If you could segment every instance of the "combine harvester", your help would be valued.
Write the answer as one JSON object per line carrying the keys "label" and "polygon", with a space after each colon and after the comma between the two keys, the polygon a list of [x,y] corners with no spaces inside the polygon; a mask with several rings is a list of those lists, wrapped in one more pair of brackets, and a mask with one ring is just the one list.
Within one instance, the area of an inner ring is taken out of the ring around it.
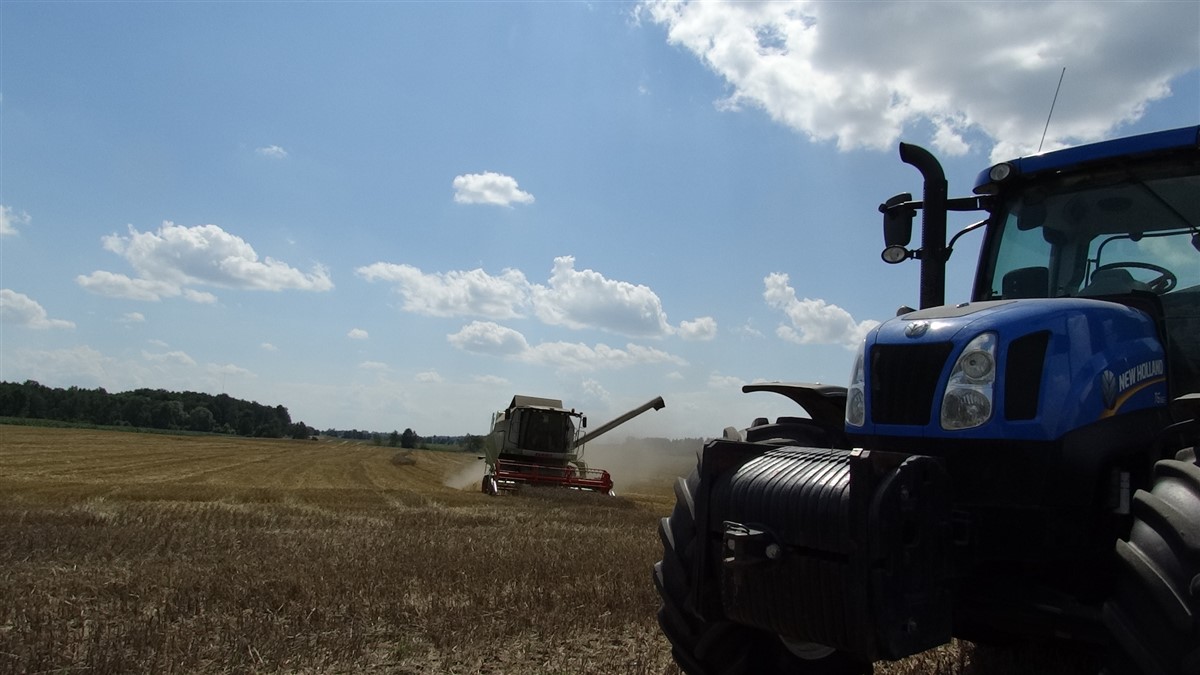
{"label": "combine harvester", "polygon": [[522,484],[561,487],[612,494],[613,481],[608,471],[588,468],[583,461],[584,444],[650,409],[658,410],[665,406],[663,399],[658,397],[621,415],[591,432],[582,432],[587,426],[587,417],[573,409],[565,409],[561,400],[517,395],[506,409],[493,414],[490,432],[485,441],[485,474],[482,480],[482,492],[493,496],[502,491],[515,491]]}

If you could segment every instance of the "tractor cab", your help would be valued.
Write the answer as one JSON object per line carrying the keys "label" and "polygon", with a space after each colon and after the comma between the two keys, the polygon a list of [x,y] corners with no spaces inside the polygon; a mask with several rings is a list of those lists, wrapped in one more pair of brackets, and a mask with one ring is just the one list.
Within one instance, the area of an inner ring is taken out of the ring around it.
{"label": "tractor cab", "polygon": [[[1121,303],[1147,313],[1155,322],[1167,354],[1172,397],[1200,391],[1200,164],[1193,153],[1168,152],[1097,163],[1093,170],[1039,169],[1039,157],[998,165],[981,174],[975,192],[988,195],[991,214],[974,289],[973,301],[1043,298],[1091,298]],[[1196,129],[1181,130],[1195,144]]]}

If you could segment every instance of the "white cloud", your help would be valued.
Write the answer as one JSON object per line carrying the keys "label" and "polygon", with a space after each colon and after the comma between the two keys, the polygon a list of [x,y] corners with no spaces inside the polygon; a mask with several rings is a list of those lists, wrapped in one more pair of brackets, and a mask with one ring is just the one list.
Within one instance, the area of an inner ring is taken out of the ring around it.
{"label": "white cloud", "polygon": [[427,274],[410,265],[378,262],[358,269],[357,274],[368,281],[384,281],[394,284],[394,289],[404,300],[403,306],[405,310],[420,314],[436,316],[480,316],[493,319],[508,319],[522,316],[522,308],[529,303],[530,285],[520,270],[504,269],[499,276],[492,276],[480,269]]}
{"label": "white cloud", "polygon": [[354,328],[347,332],[347,336],[351,339],[358,340],[365,340],[369,338],[369,333],[365,330],[357,328]]}
{"label": "white cloud", "polygon": [[[628,336],[655,337],[670,335],[675,331],[669,324],[659,297],[647,286],[609,279],[594,270],[576,270],[574,256],[555,257],[548,285],[532,284],[520,270],[505,269],[498,275],[491,275],[481,269],[440,273],[426,273],[410,265],[379,262],[356,269],[364,280],[389,282],[403,299],[403,307],[406,311],[433,316],[475,316],[496,320],[521,318],[531,311],[544,323],[576,329],[594,328]],[[705,330],[715,330],[715,321],[708,317],[685,323],[687,337],[702,340]]]}
{"label": "white cloud", "polygon": [[662,350],[630,343],[623,348],[615,348],[601,343],[594,346],[557,341],[531,345],[520,332],[494,323],[476,321],[463,327],[459,332],[447,336],[448,341],[457,348],[474,353],[509,358],[526,364],[550,367],[564,371],[583,372],[596,370],[624,368],[636,365],[663,363],[687,366],[686,360]]}
{"label": "white cloud", "polygon": [[145,361],[156,364],[187,366],[195,366],[196,362],[189,355],[182,351],[175,351],[159,353],[152,353],[142,350],[142,357]]}
{"label": "white cloud", "polygon": [[274,159],[282,159],[287,158],[289,154],[283,147],[276,145],[269,145],[271,146],[258,147],[255,151],[258,155]]}
{"label": "white cloud", "polygon": [[70,321],[58,319],[50,319],[45,309],[37,302],[28,296],[9,289],[0,289],[0,323],[9,324],[35,329],[73,329],[76,325]]}
{"label": "white cloud", "polygon": [[517,181],[512,177],[493,172],[486,172],[479,174],[467,174],[456,176],[453,180],[454,202],[466,204],[487,204],[509,206],[514,203],[528,204],[534,202],[534,196],[519,189]]}
{"label": "white cloud", "polygon": [[1122,124],[1139,118],[1148,103],[1170,95],[1169,81],[1198,68],[1197,51],[1179,45],[1195,45],[1200,5],[1186,2],[1124,2],[956,3],[904,1],[861,3],[807,1],[746,3],[646,0],[638,13],[665,27],[668,41],[692,52],[728,83],[732,93],[719,105],[733,111],[746,104],[761,109],[774,120],[814,139],[835,141],[840,149],[893,147],[899,137],[922,129],[941,154],[965,153],[971,136],[991,138],[993,157],[1011,157],[1036,150],[1061,68],[1068,67],[1047,140],[1047,148],[1109,136]]}
{"label": "white cloud", "polygon": [[449,342],[456,347],[465,351],[496,356],[510,356],[522,354],[530,348],[523,335],[517,331],[492,322],[474,321],[448,337]]}
{"label": "white cloud", "polygon": [[136,272],[135,277],[101,270],[77,277],[77,283],[87,290],[105,296],[151,301],[180,296],[197,303],[211,303],[217,300],[213,294],[190,287],[205,285],[231,289],[277,291],[288,290],[327,291],[334,287],[327,270],[319,264],[307,274],[269,257],[262,259],[247,242],[215,225],[187,227],[166,222],[155,232],[139,232],[130,225],[127,236],[112,234],[102,239],[104,249],[122,256]]}
{"label": "white cloud", "polygon": [[544,323],[576,329],[598,328],[625,335],[647,337],[664,336],[672,333],[659,297],[648,287],[627,282],[611,280],[592,270],[574,270],[574,256],[563,256],[555,258],[549,286],[533,286],[532,293],[534,312]]}
{"label": "white cloud", "polygon": [[[33,379],[49,386],[103,387],[111,391],[122,391],[144,387],[163,388],[171,390],[222,391],[224,382],[230,377],[254,379],[256,374],[233,364],[197,363],[183,351],[150,352],[143,350],[135,358],[113,358],[85,344],[74,348],[53,350],[17,350],[5,356],[5,371],[15,380]],[[160,341],[150,341],[160,346]]]}
{"label": "white cloud", "polygon": [[789,284],[788,274],[773,273],[764,278],[764,297],[769,307],[783,312],[791,325],[780,325],[775,333],[784,340],[801,344],[840,344],[849,348],[855,348],[867,333],[880,323],[872,320],[856,322],[848,312],[836,305],[829,304],[822,300],[805,298],[798,299],[795,291]]}
{"label": "white cloud", "polygon": [[708,386],[711,389],[726,390],[738,390],[747,383],[740,378],[733,376],[726,376],[715,372],[709,375]]}
{"label": "white cloud", "polygon": [[430,370],[418,373],[414,376],[414,380],[419,383],[439,383],[444,381],[444,379],[439,373],[434,370]]}
{"label": "white cloud", "polygon": [[686,340],[701,341],[709,341],[715,338],[717,333],[717,322],[711,317],[700,317],[693,321],[682,321],[678,330],[680,337]]}
{"label": "white cloud", "polygon": [[268,342],[264,342],[260,344],[260,348],[265,351],[270,352],[279,352],[278,347]]}
{"label": "white cloud", "polygon": [[582,381],[581,386],[584,393],[584,400],[592,404],[598,404],[607,408],[611,403],[611,395],[599,382],[593,379],[587,378]]}
{"label": "white cloud", "polygon": [[122,323],[130,324],[137,323],[144,323],[146,320],[144,315],[139,312],[129,312],[122,315],[121,319],[118,320]]}
{"label": "white cloud", "polygon": [[364,370],[381,371],[387,371],[391,369],[386,363],[375,361],[364,361],[358,365],[359,368]]}
{"label": "white cloud", "polygon": [[114,387],[109,378],[109,373],[119,373],[125,377],[138,368],[131,367],[127,369],[113,359],[86,345],[66,349],[54,350],[20,350],[10,355],[6,355],[5,362],[6,377],[16,381],[31,379],[48,386],[105,386],[117,390],[137,387]]}
{"label": "white cloud", "polygon": [[19,234],[16,226],[29,224],[31,220],[29,215],[23,212],[19,213],[14,212],[9,206],[0,205],[0,236],[16,235]]}

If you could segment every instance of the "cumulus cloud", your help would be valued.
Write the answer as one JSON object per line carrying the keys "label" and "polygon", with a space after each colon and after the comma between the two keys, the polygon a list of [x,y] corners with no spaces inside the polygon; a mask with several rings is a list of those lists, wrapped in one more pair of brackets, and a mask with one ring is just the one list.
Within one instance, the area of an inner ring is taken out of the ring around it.
{"label": "cumulus cloud", "polygon": [[181,226],[167,221],[156,231],[141,232],[130,226],[126,235],[112,234],[101,239],[105,249],[122,257],[133,269],[135,276],[101,270],[77,277],[76,282],[87,290],[104,296],[151,301],[180,296],[197,303],[213,303],[217,296],[191,287],[208,286],[245,290],[281,291],[286,290],[327,291],[334,287],[324,266],[317,265],[307,274],[271,257],[261,259],[249,243],[215,225]]}
{"label": "cumulus cloud", "polygon": [[[505,269],[498,275],[491,275],[481,269],[440,273],[427,273],[411,265],[380,262],[358,268],[357,273],[363,280],[389,282],[403,299],[403,310],[433,316],[473,316],[496,320],[522,318],[532,313],[544,323],[575,329],[594,328],[633,337],[658,337],[673,334],[659,297],[648,287],[608,278],[591,269],[577,270],[572,255],[555,258],[548,285],[531,283],[519,270]],[[691,339],[704,339],[704,331],[715,331],[715,321],[708,317],[685,323],[684,331]]]}
{"label": "cumulus cloud", "polygon": [[474,321],[448,337],[449,342],[456,347],[465,351],[496,356],[513,356],[527,352],[530,348],[524,336],[519,332],[492,322]]}
{"label": "cumulus cloud", "polygon": [[782,273],[773,273],[764,278],[764,298],[769,306],[784,313],[790,324],[781,324],[776,332],[781,339],[800,344],[840,344],[849,348],[855,348],[867,333],[880,323],[872,320],[856,322],[846,310],[819,299],[798,298],[795,291],[789,284],[789,275]]}
{"label": "cumulus cloud", "polygon": [[684,340],[703,341],[709,341],[715,338],[717,333],[717,322],[711,317],[702,317],[692,321],[682,321],[677,332]]}
{"label": "cumulus cloud", "polygon": [[358,269],[357,274],[368,281],[381,281],[393,284],[396,292],[402,296],[404,309],[415,313],[436,316],[480,316],[493,319],[508,319],[522,316],[522,308],[529,303],[530,285],[523,274],[517,270],[505,269],[497,276],[490,275],[481,269],[427,274],[410,265],[378,262]]}
{"label": "cumulus cloud", "polygon": [[0,205],[0,236],[16,235],[19,234],[17,227],[29,224],[31,220],[29,214],[22,212],[18,213],[8,206]]}
{"label": "cumulus cloud", "polygon": [[146,320],[144,315],[139,312],[129,312],[122,315],[121,319],[118,320],[122,323],[130,324],[139,323],[144,323]]}
{"label": "cumulus cloud", "polygon": [[431,370],[418,373],[414,376],[414,380],[419,383],[439,383],[444,381],[443,377],[435,370]]}
{"label": "cumulus cloud", "polygon": [[1042,2],[1038,3],[959,3],[903,1],[859,3],[805,1],[749,3],[647,0],[637,14],[665,28],[668,42],[690,51],[727,82],[731,94],[718,105],[731,111],[747,105],[759,108],[776,121],[819,141],[835,141],[840,149],[893,147],[901,135],[926,134],[941,154],[962,154],[972,142],[992,145],[993,157],[1010,157],[1036,151],[1061,68],[1068,67],[1046,148],[1109,137],[1121,124],[1139,119],[1148,103],[1170,95],[1170,81],[1199,67],[1196,49],[1180,49],[1180,45],[1194,45],[1200,18],[1200,4],[1179,2],[1115,3]]}
{"label": "cumulus cloud", "polygon": [[593,270],[575,270],[573,256],[563,256],[555,259],[548,286],[533,286],[532,293],[534,312],[544,323],[576,329],[595,327],[630,336],[650,337],[667,335],[672,332],[658,296],[646,286],[608,279]]}
{"label": "cumulus cloud", "polygon": [[365,340],[369,338],[369,333],[365,330],[357,328],[354,328],[347,332],[347,336],[351,339],[358,340]]}
{"label": "cumulus cloud", "polygon": [[268,342],[264,342],[260,344],[260,348],[265,351],[270,352],[278,352],[278,347]]}
{"label": "cumulus cloud", "polygon": [[485,172],[480,174],[467,174],[456,176],[453,180],[454,202],[466,204],[488,204],[504,206],[510,206],[514,203],[528,204],[534,202],[534,196],[519,189],[517,181],[509,176],[493,172]]}
{"label": "cumulus cloud", "polygon": [[519,331],[490,322],[475,321],[455,333],[447,336],[448,341],[457,348],[474,353],[502,357],[533,365],[546,366],[566,371],[591,371],[595,370],[625,368],[637,365],[660,363],[687,365],[686,360],[662,350],[630,343],[623,348],[614,348],[602,343],[592,346],[580,343],[556,342],[547,342],[531,345]]}
{"label": "cumulus cloud", "polygon": [[271,146],[259,147],[255,151],[258,155],[274,159],[282,159],[287,158],[289,154],[283,147],[276,145],[269,145]]}
{"label": "cumulus cloud", "polygon": [[0,323],[9,324],[35,329],[73,329],[76,325],[70,321],[58,319],[50,319],[45,309],[37,302],[28,296],[9,289],[0,289]]}

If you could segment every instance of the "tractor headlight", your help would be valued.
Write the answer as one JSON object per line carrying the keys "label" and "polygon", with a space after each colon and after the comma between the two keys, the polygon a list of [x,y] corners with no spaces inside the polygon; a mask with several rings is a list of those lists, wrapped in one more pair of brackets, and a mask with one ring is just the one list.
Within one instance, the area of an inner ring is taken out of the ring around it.
{"label": "tractor headlight", "polygon": [[941,424],[943,429],[950,430],[965,429],[977,427],[988,421],[992,415],[996,366],[995,354],[997,338],[995,333],[988,332],[977,336],[968,343],[956,361],[949,377],[941,406]]}
{"label": "tractor headlight", "polygon": [[845,422],[849,425],[861,427],[865,422],[864,360],[866,342],[864,340],[859,347],[854,363],[847,393],[846,412]]}

